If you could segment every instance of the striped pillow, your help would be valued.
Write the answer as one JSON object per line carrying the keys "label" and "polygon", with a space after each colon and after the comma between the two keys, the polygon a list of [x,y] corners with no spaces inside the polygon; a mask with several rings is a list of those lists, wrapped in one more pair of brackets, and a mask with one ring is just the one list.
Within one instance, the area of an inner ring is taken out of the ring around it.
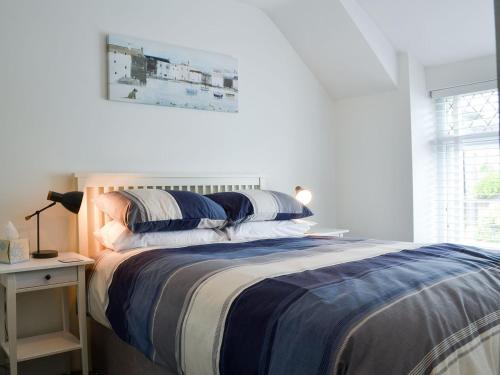
{"label": "striped pillow", "polygon": [[308,217],[313,215],[309,208],[302,204],[291,196],[280,192],[265,190],[244,190],[236,192],[225,192],[210,194],[206,196],[223,207],[231,224],[235,224],[245,221],[259,221],[282,220],[298,219]]}
{"label": "striped pillow", "polygon": [[199,194],[187,191],[171,191],[155,189],[137,189],[139,190],[116,191],[99,195],[94,202],[100,210],[129,228],[132,232],[139,233],[184,230],[199,228],[215,228],[222,227],[226,223],[227,217],[222,207],[213,201]]}

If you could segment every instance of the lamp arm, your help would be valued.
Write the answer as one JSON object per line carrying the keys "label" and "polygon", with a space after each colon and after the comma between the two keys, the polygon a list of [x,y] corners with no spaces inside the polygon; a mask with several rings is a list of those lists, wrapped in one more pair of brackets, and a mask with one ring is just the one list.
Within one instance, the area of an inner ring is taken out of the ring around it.
{"label": "lamp arm", "polygon": [[27,221],[29,220],[34,216],[38,217],[37,218],[37,252],[39,255],[40,251],[40,232],[39,227],[40,229],[39,220],[40,213],[53,206],[58,202],[53,202],[41,209],[36,211],[32,214],[25,217],[26,222]]}
{"label": "lamp arm", "polygon": [[32,214],[25,217],[26,222],[27,221],[30,220],[33,216],[38,215],[42,212],[51,207],[57,204],[57,202],[53,202],[51,203],[45,207],[41,209],[36,211]]}

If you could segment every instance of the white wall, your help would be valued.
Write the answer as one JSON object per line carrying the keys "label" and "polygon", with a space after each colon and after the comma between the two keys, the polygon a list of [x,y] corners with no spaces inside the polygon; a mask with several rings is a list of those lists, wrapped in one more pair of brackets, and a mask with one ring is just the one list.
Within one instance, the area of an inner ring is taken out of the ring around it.
{"label": "white wall", "polygon": [[[406,54],[399,54],[399,86],[397,90],[376,95],[339,101],[335,103],[336,152],[335,156],[337,189],[336,193],[338,226],[350,228],[353,234],[377,238],[423,242],[434,242],[437,236],[434,217],[436,178],[436,161],[432,141],[435,137],[434,108],[426,83],[426,69],[413,57]],[[432,78],[433,82],[445,82],[445,77],[436,74]]]}
{"label": "white wall", "polygon": [[399,88],[386,93],[337,101],[334,105],[335,121],[335,156],[337,217],[337,226],[351,228],[351,234],[374,238],[397,240],[413,240],[411,119],[409,96],[408,57],[402,54],[399,59]]}
{"label": "white wall", "polygon": [[430,91],[472,84],[496,79],[497,75],[496,66],[496,55],[489,56],[442,65],[432,66],[425,68],[427,90]]}
{"label": "white wall", "polygon": [[[23,216],[44,205],[48,189],[65,192],[72,188],[70,175],[76,171],[260,173],[266,176],[268,187],[291,193],[295,185],[309,186],[314,192],[313,210],[322,224],[334,226],[334,203],[332,111],[330,98],[283,36],[263,12],[243,4],[220,0],[151,0],[141,1],[121,0],[55,1],[18,0],[0,2],[0,38],[2,47],[0,105],[0,153],[2,180],[0,191],[0,226],[10,219],[35,244],[35,222],[24,223]],[[113,102],[106,100],[105,38],[109,32],[223,53],[238,57],[240,64],[240,114],[232,114]],[[75,250],[75,217],[60,207],[55,207],[42,216],[42,247],[64,250]],[[27,317],[21,328],[25,332],[40,329],[40,324],[29,326]],[[59,321],[49,313],[42,316],[53,319],[52,325]]]}
{"label": "white wall", "polygon": [[431,89],[436,90],[496,79],[496,63],[494,58],[484,58],[454,63],[442,66],[424,68],[416,59],[402,53],[399,58],[399,86],[397,90],[376,95],[337,101],[334,106],[336,148],[335,152],[336,178],[337,226],[351,228],[351,234],[376,238],[407,240],[419,242],[432,242],[438,239],[435,222],[436,188],[436,157],[433,142],[435,138],[434,105],[429,93]]}
{"label": "white wall", "polygon": [[[321,221],[332,224],[334,219],[329,198],[333,184],[329,133],[332,123],[331,100],[271,21],[261,11],[239,3],[215,1],[149,0],[145,2],[115,0],[111,1],[62,2],[54,0],[1,2],[0,21],[3,55],[1,60],[2,86],[0,104],[2,179],[9,182],[0,187],[0,224],[11,219],[34,240],[34,221],[24,225],[23,216],[44,204],[48,189],[63,191],[70,189],[70,174],[76,171],[205,172],[264,173],[269,187],[290,192],[296,184],[308,186],[316,193],[312,206]],[[240,114],[234,114],[119,103],[106,100],[105,38],[107,33],[118,33],[229,54],[238,58],[240,63]],[[75,245],[68,233],[73,221],[70,214],[59,206],[44,214],[42,246],[69,250]]]}
{"label": "white wall", "polygon": [[413,241],[418,242],[431,242],[437,240],[437,230],[435,217],[437,170],[435,147],[433,142],[436,137],[434,117],[434,105],[426,85],[426,76],[424,68],[415,58],[409,57],[408,64],[409,94],[411,118],[412,167],[413,197]]}

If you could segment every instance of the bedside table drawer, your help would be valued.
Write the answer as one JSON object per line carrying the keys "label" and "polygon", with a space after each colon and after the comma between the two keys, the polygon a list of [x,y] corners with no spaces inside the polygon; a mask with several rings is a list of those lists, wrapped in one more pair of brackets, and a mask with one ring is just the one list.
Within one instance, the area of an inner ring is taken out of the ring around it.
{"label": "bedside table drawer", "polygon": [[43,286],[71,282],[75,282],[78,280],[77,273],[77,267],[67,267],[63,268],[35,271],[16,273],[16,289],[23,289],[33,287]]}

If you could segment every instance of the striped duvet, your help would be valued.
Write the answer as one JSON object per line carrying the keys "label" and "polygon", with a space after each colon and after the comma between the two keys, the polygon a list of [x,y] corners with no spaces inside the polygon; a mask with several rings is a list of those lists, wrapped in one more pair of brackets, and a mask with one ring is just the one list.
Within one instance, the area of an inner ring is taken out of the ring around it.
{"label": "striped duvet", "polygon": [[324,237],[305,237],[254,241],[242,243],[223,243],[173,249],[140,250],[123,253],[104,252],[90,280],[89,307],[95,319],[113,329],[119,337],[171,372],[185,375],[240,374],[306,375],[311,374],[500,374],[500,254],[464,246],[441,244],[421,247],[408,243],[339,239]]}

